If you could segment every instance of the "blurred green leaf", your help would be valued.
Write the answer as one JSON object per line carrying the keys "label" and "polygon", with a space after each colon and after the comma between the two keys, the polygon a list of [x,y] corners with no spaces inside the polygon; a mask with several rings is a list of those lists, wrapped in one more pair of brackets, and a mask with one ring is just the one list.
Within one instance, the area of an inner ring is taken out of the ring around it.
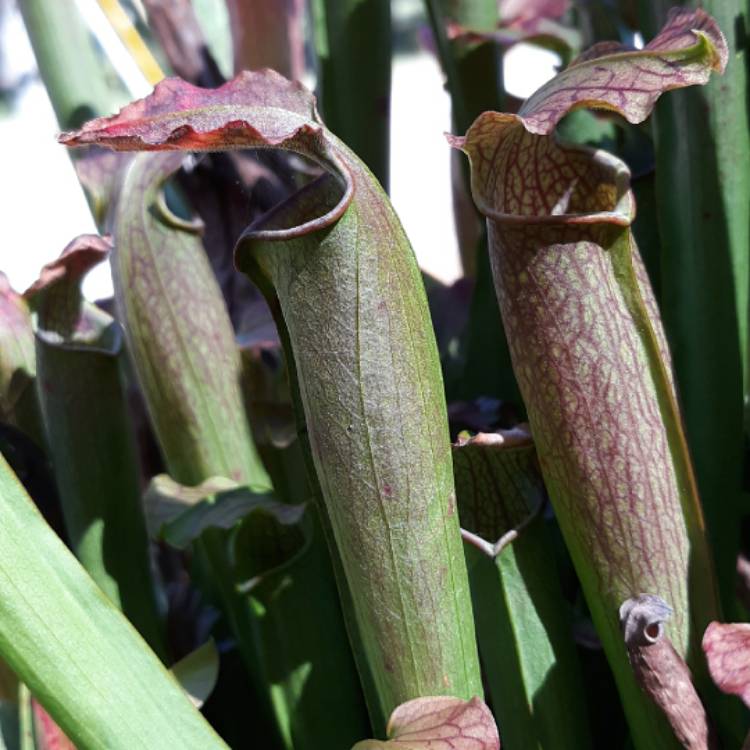
{"label": "blurred green leaf", "polygon": [[229,2],[218,0],[192,0],[193,7],[204,34],[211,55],[225,78],[231,77],[233,65],[232,32],[236,30],[235,24],[231,22],[231,16],[228,9]]}
{"label": "blurred green leaf", "polygon": [[391,68],[391,5],[389,0],[312,0],[310,7],[318,69],[319,102],[321,111],[328,128],[352,149],[374,173],[384,190],[388,190]]}
{"label": "blurred green leaf", "polygon": [[[453,129],[462,134],[482,111],[502,109],[503,94],[501,49],[490,37],[478,38],[461,35],[454,39],[448,37],[448,28],[451,21],[475,31],[488,33],[495,30],[499,21],[497,0],[425,0],[432,31],[451,98]],[[485,396],[521,402],[511,365],[509,352],[497,306],[486,249],[487,245],[486,230],[480,216],[468,215],[465,209],[459,211],[459,238],[466,238],[460,249],[465,274],[476,280],[463,342],[464,362],[462,377],[449,383],[448,400],[470,400]],[[469,191],[469,170],[466,164],[458,164],[463,179],[453,179],[454,205],[461,207],[465,201],[460,195]],[[473,222],[478,225],[475,231],[470,230]]]}
{"label": "blurred green leaf", "polygon": [[40,73],[61,128],[77,127],[91,117],[111,112],[126,99],[124,92],[117,89],[112,80],[106,77],[104,59],[97,50],[96,43],[76,6],[56,0],[20,0],[19,4]]}

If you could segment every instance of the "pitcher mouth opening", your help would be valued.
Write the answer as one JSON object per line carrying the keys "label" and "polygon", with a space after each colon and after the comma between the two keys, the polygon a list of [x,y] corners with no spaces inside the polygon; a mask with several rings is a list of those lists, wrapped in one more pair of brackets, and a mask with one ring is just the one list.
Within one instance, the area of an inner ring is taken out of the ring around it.
{"label": "pitcher mouth opening", "polygon": [[[630,226],[635,218],[635,202],[630,187],[630,171],[623,161],[605,151],[584,146],[566,145],[549,139],[546,148],[526,158],[536,161],[533,172],[537,182],[527,188],[524,184],[522,191],[526,193],[521,200],[504,186],[498,186],[497,172],[505,168],[504,163],[492,168],[482,185],[473,176],[472,189],[477,206],[483,215],[497,223],[509,225],[541,225],[556,226],[593,225]],[[523,137],[533,148],[535,139],[548,137],[524,133]],[[552,179],[549,175],[564,175]]]}
{"label": "pitcher mouth opening", "polygon": [[242,233],[234,245],[234,264],[237,269],[253,276],[256,284],[263,290],[264,282],[253,272],[256,262],[254,255],[259,243],[280,243],[300,238],[316,232],[323,231],[332,226],[343,216],[353,199],[354,181],[346,166],[341,162],[339,170],[330,169],[330,165],[318,163],[325,168],[322,173],[252,222]]}
{"label": "pitcher mouth opening", "polygon": [[268,241],[281,241],[296,238],[331,226],[342,216],[350,204],[353,197],[353,180],[348,170],[343,163],[337,164],[338,169],[331,169],[332,164],[319,163],[324,169],[323,173],[306,184],[251,223],[240,236],[236,246],[248,239]]}
{"label": "pitcher mouth opening", "polygon": [[[306,176],[301,187],[253,221],[244,231],[235,245],[235,251],[244,240],[251,239],[275,242],[294,239],[331,226],[343,216],[354,198],[354,178],[346,162],[333,144],[328,142],[318,130],[312,140],[312,147],[303,149],[288,147],[286,143],[278,150],[293,154],[296,159],[305,161],[321,172],[317,177]],[[271,144],[270,150],[278,149]]]}

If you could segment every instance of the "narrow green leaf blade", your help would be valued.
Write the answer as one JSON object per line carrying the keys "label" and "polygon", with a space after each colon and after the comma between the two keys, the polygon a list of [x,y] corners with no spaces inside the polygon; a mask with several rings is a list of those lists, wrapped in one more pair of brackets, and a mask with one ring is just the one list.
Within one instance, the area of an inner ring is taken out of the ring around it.
{"label": "narrow green leaf blade", "polygon": [[723,70],[727,50],[721,33],[707,14],[675,11],[664,30],[641,52],[613,51],[611,44],[595,48],[527,101],[516,116],[487,112],[476,120],[465,137],[452,141],[471,156],[473,197],[488,220],[493,274],[516,373],[528,410],[546,482],[598,630],[616,676],[637,747],[652,747],[656,737],[668,747],[673,741],[668,726],[637,688],[622,648],[617,612],[621,602],[640,592],[654,592],[676,609],[669,636],[679,653],[687,658],[699,680],[706,680],[698,655],[697,632],[716,614],[718,604],[711,557],[673,385],[670,358],[653,295],[629,229],[635,210],[625,164],[602,152],[559,145],[551,135],[554,126],[571,108],[593,106],[621,111],[631,122],[643,121],[663,90],[707,81],[711,69]]}
{"label": "narrow green leaf blade", "polygon": [[[262,656],[264,670],[276,706],[289,707],[282,715],[282,728],[295,750],[347,747],[371,730],[355,664],[349,649],[347,633],[339,606],[335,580],[332,574],[327,546],[316,508],[307,505],[304,516],[290,529],[284,518],[260,509],[248,516],[235,536],[234,547],[238,576],[245,581],[253,604],[263,645]],[[269,534],[269,526],[285,524],[283,533]]]}
{"label": "narrow green leaf blade", "polygon": [[19,5],[40,72],[59,123],[62,128],[76,127],[92,116],[109,112],[124,99],[124,92],[116,92],[111,80],[102,75],[102,60],[97,54],[92,36],[77,7],[51,0],[22,0]]}
{"label": "narrow green leaf blade", "polygon": [[318,80],[320,107],[327,126],[361,158],[379,180],[384,189],[388,190],[391,66],[391,0],[313,0],[310,5],[318,64]]}
{"label": "narrow green leaf blade", "polygon": [[112,245],[98,236],[80,236],[70,243],[59,258],[43,267],[37,282],[25,293],[35,312],[38,392],[68,536],[73,551],[100,588],[123,611],[159,655],[165,656],[163,625],[158,611],[139,483],[139,470],[120,366],[123,342],[121,328],[110,316],[84,302],[79,285],[88,271],[108,257]]}
{"label": "narrow green leaf blade", "polygon": [[[465,132],[476,117],[485,111],[502,109],[502,59],[498,45],[486,39],[479,41],[462,36],[452,40],[448,38],[447,29],[451,22],[479,32],[492,32],[499,22],[498,3],[494,0],[424,0],[441,64],[447,80],[447,87],[451,97],[452,121],[456,132]],[[508,348],[497,306],[486,249],[487,243],[486,230],[479,215],[464,210],[457,226],[462,261],[465,275],[476,278],[464,340],[465,362],[461,379],[454,384],[448,381],[448,400],[470,400],[484,396],[519,402],[520,397],[512,370]],[[454,203],[458,211],[462,203],[469,203],[469,174],[466,166],[453,162],[452,169],[461,171],[461,176],[454,175]]]}
{"label": "narrow green leaf blade", "polygon": [[[748,206],[750,202],[750,131],[747,34],[750,12],[747,0],[709,0],[699,5],[714,16],[727,37],[729,60],[724,76],[700,88],[676,93],[657,104],[654,115],[658,233],[661,241],[661,308],[674,359],[675,372],[685,417],[687,435],[715,552],[723,603],[728,615],[735,609],[735,563],[739,545],[740,497],[743,468],[743,413],[747,406],[748,380],[748,301],[750,281],[750,233],[748,229]],[[671,3],[658,0],[640,4],[644,26],[654,27],[661,23]],[[684,3],[685,12],[699,3]]]}
{"label": "narrow green leaf blade", "polygon": [[0,502],[3,520],[0,530],[0,654],[24,681],[53,718],[81,750],[159,748],[207,750],[226,746],[190,703],[185,694],[123,616],[109,602],[43,520],[5,462],[0,457]]}

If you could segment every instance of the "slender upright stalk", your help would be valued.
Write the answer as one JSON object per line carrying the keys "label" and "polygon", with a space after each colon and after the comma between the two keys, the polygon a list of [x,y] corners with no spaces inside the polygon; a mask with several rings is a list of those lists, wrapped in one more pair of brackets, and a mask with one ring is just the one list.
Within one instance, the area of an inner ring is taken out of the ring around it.
{"label": "slender upright stalk", "polygon": [[91,117],[113,111],[124,98],[108,86],[102,74],[103,61],[96,53],[90,33],[74,4],[57,0],[20,0],[20,7],[40,72],[61,128],[76,127]]}
{"label": "slender upright stalk", "polygon": [[90,268],[107,258],[111,245],[97,236],[82,236],[70,243],[59,259],[47,265],[27,295],[35,312],[36,335],[37,389],[43,414],[65,522],[72,549],[89,574],[111,601],[121,609],[159,655],[166,660],[163,627],[157,605],[139,483],[139,470],[121,370],[122,328],[108,315],[84,302],[79,288],[83,277]]}
{"label": "slender upright stalk", "polygon": [[391,13],[389,0],[312,0],[310,5],[319,71],[319,95],[321,111],[328,128],[345,142],[367,165],[378,179],[384,189],[388,190],[391,65]]}
{"label": "slender upright stalk", "polygon": [[[482,32],[493,32],[499,23],[498,3],[494,0],[425,0],[433,34],[451,98],[454,132],[464,133],[478,115],[485,111],[503,109],[502,60],[499,47],[491,40],[477,41],[461,34],[455,39],[448,39],[448,23],[454,22],[464,29]],[[480,217],[476,216],[477,230],[471,230],[474,215],[456,219],[467,224],[458,234],[469,242],[459,247],[465,274],[476,279],[465,335],[465,364],[461,379],[449,397],[460,399],[471,399],[481,396],[491,396],[509,400],[520,400],[512,370],[508,348],[496,303],[486,248],[486,232]],[[453,163],[453,168],[461,171],[461,179],[454,179],[454,191],[467,191],[469,180],[467,167]],[[454,206],[458,212],[461,201],[454,196]]]}
{"label": "slender upright stalk", "polygon": [[[661,245],[661,309],[673,356],[676,377],[685,417],[687,434],[714,547],[723,602],[728,613],[735,609],[735,565],[738,551],[743,454],[743,415],[748,393],[748,292],[750,285],[750,236],[748,217],[750,201],[750,133],[747,32],[750,14],[746,0],[710,0],[700,3],[686,2],[686,8],[699,5],[714,16],[727,39],[729,56],[725,75],[698,89],[677,92],[658,103],[653,118],[657,159],[656,178],[658,229]],[[672,1],[641,2],[641,18],[650,32],[662,24]]]}

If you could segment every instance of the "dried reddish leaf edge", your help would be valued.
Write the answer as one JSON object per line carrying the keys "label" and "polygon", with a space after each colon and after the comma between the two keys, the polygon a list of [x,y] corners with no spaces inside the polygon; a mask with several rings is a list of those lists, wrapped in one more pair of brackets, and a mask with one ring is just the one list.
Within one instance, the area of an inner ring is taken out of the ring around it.
{"label": "dried reddish leaf edge", "polygon": [[[158,83],[150,96],[126,105],[117,115],[94,119],[78,130],[61,134],[57,140],[70,148],[96,144],[120,151],[215,151],[248,148],[273,148],[296,151],[312,159],[341,180],[343,193],[338,203],[323,215],[290,228],[256,232],[258,239],[279,240],[292,239],[330,226],[342,216],[352,201],[355,179],[348,165],[348,148],[327,130],[320,120],[313,95],[299,83],[289,81],[271,69],[245,71],[216,89],[199,88],[178,78],[168,78]],[[277,110],[273,118],[263,117],[263,111]],[[265,128],[252,125],[250,120],[265,121]]]}

